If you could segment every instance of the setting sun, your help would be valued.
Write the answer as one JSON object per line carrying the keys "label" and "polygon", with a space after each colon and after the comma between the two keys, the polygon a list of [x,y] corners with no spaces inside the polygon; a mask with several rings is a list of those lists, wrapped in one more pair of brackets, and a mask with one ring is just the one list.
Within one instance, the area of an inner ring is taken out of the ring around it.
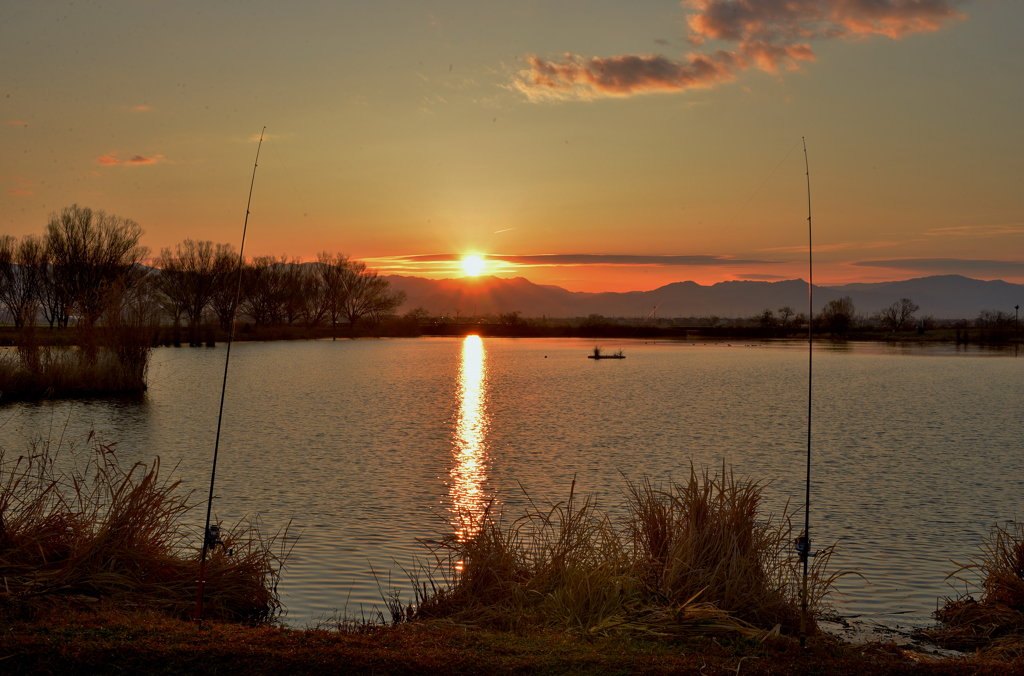
{"label": "setting sun", "polygon": [[484,268],[484,261],[478,256],[466,256],[462,261],[463,268],[467,275],[472,276],[478,276]]}

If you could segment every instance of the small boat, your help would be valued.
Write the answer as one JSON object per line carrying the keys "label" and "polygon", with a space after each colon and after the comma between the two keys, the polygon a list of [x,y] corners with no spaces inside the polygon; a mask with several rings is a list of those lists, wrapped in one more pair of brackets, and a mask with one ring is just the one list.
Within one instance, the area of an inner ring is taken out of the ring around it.
{"label": "small boat", "polygon": [[614,353],[610,354],[603,354],[600,347],[594,347],[592,355],[588,355],[588,359],[623,359],[626,358],[621,349]]}

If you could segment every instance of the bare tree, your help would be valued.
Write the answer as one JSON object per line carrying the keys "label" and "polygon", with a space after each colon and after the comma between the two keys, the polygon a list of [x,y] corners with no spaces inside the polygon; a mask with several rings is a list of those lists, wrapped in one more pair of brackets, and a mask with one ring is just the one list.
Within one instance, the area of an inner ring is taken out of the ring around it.
{"label": "bare tree", "polygon": [[305,315],[306,307],[306,300],[304,295],[308,288],[304,283],[305,275],[305,270],[298,258],[294,259],[289,263],[285,264],[282,257],[282,271],[280,279],[282,301],[281,306],[281,316],[290,326]]}
{"label": "bare tree", "polygon": [[899,331],[912,320],[914,313],[921,308],[909,298],[902,298],[880,312],[880,320],[885,327],[894,333]]}
{"label": "bare tree", "polygon": [[379,277],[375,270],[368,270],[364,262],[360,261],[351,261],[341,272],[342,294],[341,313],[347,320],[352,329],[365,316],[376,310],[376,305],[383,295],[387,293],[389,283],[384,279]]}
{"label": "bare tree", "polygon": [[796,312],[791,306],[785,306],[778,309],[780,326],[783,330],[789,329],[789,320],[795,316]]}
{"label": "bare tree", "polygon": [[406,292],[390,288],[390,282],[382,277],[376,277],[371,287],[371,297],[368,304],[367,318],[375,328],[379,326],[385,317],[393,314],[406,301]]}
{"label": "bare tree", "polygon": [[759,324],[761,329],[766,331],[770,331],[776,328],[778,321],[774,315],[774,312],[770,309],[765,309],[758,317]]}
{"label": "bare tree", "polygon": [[855,313],[854,303],[849,295],[829,301],[819,316],[823,329],[835,336],[845,336],[853,324]]}
{"label": "bare tree", "polygon": [[136,221],[74,205],[51,215],[44,238],[54,273],[85,326],[91,327],[106,310],[105,301],[108,297],[107,291],[115,282],[127,288],[143,276],[137,265],[148,255],[148,249],[140,244],[143,231]]}
{"label": "bare tree", "polygon": [[236,312],[236,300],[239,294],[239,285],[238,281],[240,260],[239,255],[230,244],[217,244],[215,251],[215,266],[218,272],[217,278],[219,282],[215,290],[210,303],[222,330],[229,331]]}
{"label": "bare tree", "polygon": [[339,253],[330,253],[325,251],[320,253],[314,267],[316,275],[320,306],[325,316],[331,321],[332,333],[336,331],[337,321],[342,315],[345,286],[342,279],[343,271],[347,269],[350,262],[348,257]]}
{"label": "bare tree", "polygon": [[185,313],[187,291],[184,273],[170,249],[164,248],[155,263],[159,269],[159,273],[154,282],[154,288],[157,302],[165,314],[171,318],[177,337],[182,317]]}
{"label": "bare tree", "polygon": [[284,303],[286,299],[286,290],[283,283],[285,277],[287,256],[283,256],[279,259],[274,256],[261,256],[255,258],[243,268],[243,296],[238,310],[251,319],[256,326],[280,324],[284,315]]}
{"label": "bare tree", "polygon": [[40,285],[39,290],[40,308],[51,329],[56,325],[58,329],[67,327],[70,313],[70,304],[66,290],[63,286],[61,280],[56,273],[56,269],[49,260],[49,251],[44,244],[43,259],[40,268]]}
{"label": "bare tree", "polygon": [[1007,313],[1001,310],[982,310],[975,322],[975,326],[979,328],[1006,328],[1013,324],[1014,316]]}
{"label": "bare tree", "polygon": [[319,273],[316,267],[317,263],[302,267],[301,282],[299,291],[301,299],[301,315],[307,328],[318,326],[323,322],[327,314],[327,310]]}
{"label": "bare tree", "polygon": [[0,299],[10,314],[17,329],[34,322],[40,301],[42,278],[47,261],[44,245],[40,237],[33,235],[27,235],[19,242],[9,235],[2,235],[0,239]]}
{"label": "bare tree", "polygon": [[217,292],[224,284],[231,269],[224,264],[222,252],[230,250],[230,245],[215,245],[210,241],[198,241],[187,239],[172,252],[169,248],[164,248],[157,260],[157,265],[161,270],[157,283],[166,310],[186,313],[189,323],[190,345],[200,344],[199,329],[205,312]]}
{"label": "bare tree", "polygon": [[498,320],[501,324],[510,327],[516,327],[525,324],[526,322],[522,317],[520,311],[511,311],[513,312],[502,313],[498,315]]}

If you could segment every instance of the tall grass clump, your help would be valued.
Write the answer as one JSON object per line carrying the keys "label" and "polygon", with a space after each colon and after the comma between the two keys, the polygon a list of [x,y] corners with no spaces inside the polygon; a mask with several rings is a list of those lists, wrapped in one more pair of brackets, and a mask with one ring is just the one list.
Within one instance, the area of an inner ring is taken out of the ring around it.
{"label": "tall grass clump", "polygon": [[76,330],[78,346],[72,348],[40,347],[34,325],[30,320],[20,329],[16,349],[0,353],[0,401],[48,398],[69,398],[113,394],[139,393],[147,389],[146,380],[156,321],[156,310],[142,282],[130,287],[116,283],[105,294],[107,308],[102,326],[94,326],[84,321]]}
{"label": "tall grass clump", "polygon": [[139,393],[146,389],[146,363],[124,363],[113,350],[100,350],[92,360],[84,359],[84,354],[80,349],[44,346],[29,350],[8,350],[0,354],[0,401],[28,400],[50,398],[72,398],[111,394]]}
{"label": "tall grass clump", "polygon": [[[648,478],[626,485],[626,517],[616,520],[598,509],[593,500],[577,498],[574,481],[567,501],[541,505],[531,500],[525,514],[507,524],[489,510],[456,533],[425,541],[434,562],[413,574],[417,606],[407,611],[418,618],[438,617],[506,629],[529,625],[566,627],[588,633],[632,631],[661,635],[718,632],[734,632],[754,636],[795,632],[799,626],[801,566],[792,546],[794,535],[788,508],[778,516],[760,514],[763,486],[757,482],[737,479],[731,472],[698,471],[691,466],[689,480],[658,487]],[[829,547],[813,559],[809,588],[811,620],[825,611],[828,595],[838,575],[825,573],[833,550]]]}
{"label": "tall grass clump", "polygon": [[[965,590],[952,599],[948,597],[934,615],[941,624],[939,628],[924,632],[929,639],[943,646],[960,650],[979,650],[1002,657],[1024,657],[1024,524],[1012,520],[1004,526],[995,526],[988,537],[983,539],[978,554],[948,576],[963,584]],[[972,590],[979,593],[979,599],[975,599]],[[973,579],[968,579],[964,574],[971,574]]]}
{"label": "tall grass clump", "polygon": [[[18,457],[0,450],[0,613],[30,613],[42,607],[71,602],[92,604],[101,601],[124,607],[158,609],[185,619],[195,604],[201,537],[185,524],[190,494],[180,492],[180,483],[160,478],[160,459],[122,469],[111,445],[96,444],[88,453],[60,458],[42,441]],[[205,608],[206,617],[237,621],[262,622],[274,619],[282,608],[275,588],[287,552],[274,553],[275,538],[262,535],[256,523],[240,523],[225,532],[224,546],[216,549],[208,562]]]}

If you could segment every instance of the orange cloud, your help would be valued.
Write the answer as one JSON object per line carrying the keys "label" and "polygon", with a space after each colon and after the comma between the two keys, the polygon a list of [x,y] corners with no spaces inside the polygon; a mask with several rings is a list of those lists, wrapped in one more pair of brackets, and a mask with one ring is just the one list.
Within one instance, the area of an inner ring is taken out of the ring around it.
{"label": "orange cloud", "polygon": [[124,166],[150,165],[166,160],[162,155],[156,155],[149,157],[137,154],[133,155],[128,155],[124,153],[108,153],[97,158],[96,163],[102,166],[115,166],[119,165]]}
{"label": "orange cloud", "polygon": [[692,10],[687,17],[690,42],[699,46],[711,40],[735,44],[733,48],[689,55],[682,60],[675,60],[659,55],[630,55],[607,58],[585,58],[567,53],[560,61],[551,61],[532,56],[527,58],[528,69],[519,72],[513,85],[533,100],[554,99],[588,99],[603,96],[627,96],[644,93],[680,91],[696,87],[708,87],[734,79],[739,71],[755,68],[775,74],[779,69],[798,70],[801,63],[817,60],[809,42],[816,39],[863,39],[877,34],[896,39],[915,33],[937,31],[949,23],[967,18],[955,8],[971,0],[683,0],[682,6]]}
{"label": "orange cloud", "polygon": [[152,110],[152,107],[148,105],[143,104],[141,105],[132,106],[131,110],[139,112],[143,112]]}
{"label": "orange cloud", "polygon": [[144,165],[155,164],[163,159],[163,155],[156,155],[152,157],[145,157],[141,155],[134,155],[121,163],[125,165]]}
{"label": "orange cloud", "polygon": [[757,68],[770,73],[776,73],[780,64],[784,64],[787,69],[791,70],[798,69],[798,61],[815,61],[816,58],[808,44],[797,44],[785,46],[774,45],[759,41],[752,41],[742,45],[741,50]]}
{"label": "orange cloud", "polygon": [[937,31],[950,22],[966,18],[954,8],[968,0],[684,0],[683,6],[697,10],[687,17],[691,43],[702,44],[709,39],[738,43],[741,52],[761,54],[757,66],[774,73],[781,62],[790,67],[797,60],[814,60],[807,41],[813,39],[860,39],[876,35],[882,35],[895,39],[914,33]]}
{"label": "orange cloud", "polygon": [[661,55],[636,56],[632,55],[607,58],[584,58],[567,53],[560,62],[548,61],[535,56],[526,57],[530,68],[521,72],[515,86],[532,98],[594,98],[600,96],[627,96],[640,93],[671,92],[697,87],[707,87],[725,81],[732,80],[737,69],[743,66],[743,59],[732,52],[719,51],[713,55],[695,54],[682,61],[671,60]]}
{"label": "orange cloud", "polygon": [[20,188],[8,190],[8,194],[19,195],[30,195],[34,194],[26,188],[34,183],[20,176],[0,176],[0,181],[9,181],[17,184]]}

